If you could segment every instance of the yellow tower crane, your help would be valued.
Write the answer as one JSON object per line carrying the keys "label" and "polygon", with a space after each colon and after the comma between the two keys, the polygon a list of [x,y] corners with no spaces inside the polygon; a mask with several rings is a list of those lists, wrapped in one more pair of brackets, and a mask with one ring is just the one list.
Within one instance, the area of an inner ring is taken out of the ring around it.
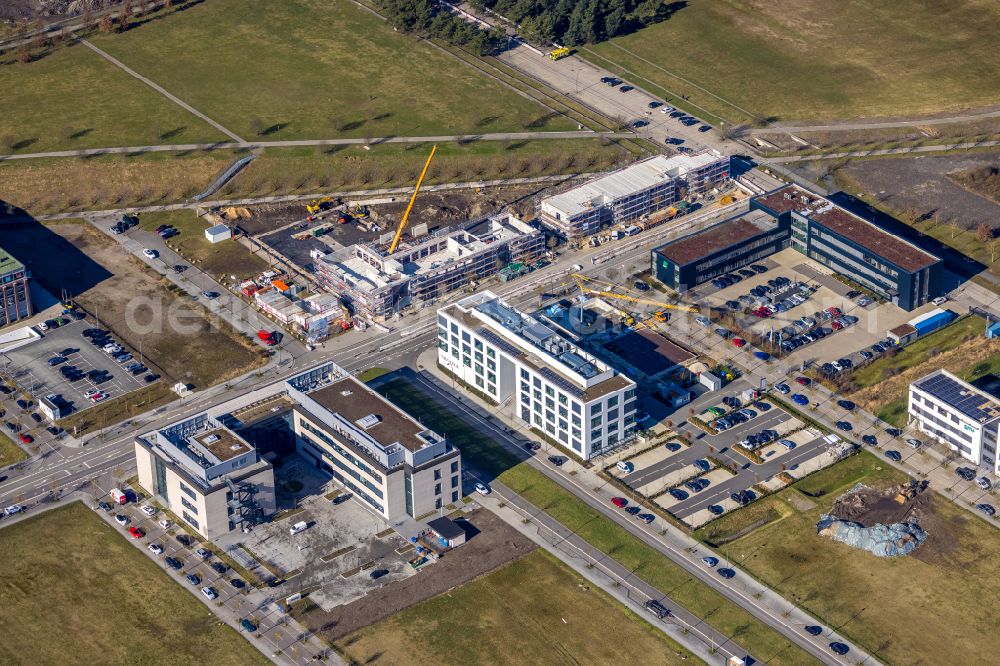
{"label": "yellow tower crane", "polygon": [[426,174],[436,150],[436,145],[432,147],[431,152],[426,161],[408,205],[400,222],[396,230],[395,235],[388,250],[388,254],[393,254],[397,248],[407,224],[408,217],[411,211],[423,180]]}
{"label": "yellow tower crane", "polygon": [[612,284],[602,282],[578,273],[570,274],[582,292],[588,295],[617,299],[639,304],[645,304],[657,306],[663,308],[653,315],[659,321],[666,321],[666,316],[662,309],[668,309],[679,310],[691,313],[697,313],[701,310],[694,306],[669,303],[636,297],[631,295],[612,291],[606,289],[599,289],[587,286],[587,282],[607,287],[614,288]]}

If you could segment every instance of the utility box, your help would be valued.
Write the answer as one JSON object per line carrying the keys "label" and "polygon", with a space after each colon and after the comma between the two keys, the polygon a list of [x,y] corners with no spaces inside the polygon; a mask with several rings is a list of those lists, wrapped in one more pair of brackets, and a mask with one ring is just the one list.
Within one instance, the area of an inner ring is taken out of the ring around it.
{"label": "utility box", "polygon": [[722,380],[711,372],[702,372],[699,376],[699,382],[710,390],[715,391],[722,389]]}
{"label": "utility box", "polygon": [[232,232],[230,228],[223,224],[212,226],[205,230],[205,237],[213,244],[232,238]]}

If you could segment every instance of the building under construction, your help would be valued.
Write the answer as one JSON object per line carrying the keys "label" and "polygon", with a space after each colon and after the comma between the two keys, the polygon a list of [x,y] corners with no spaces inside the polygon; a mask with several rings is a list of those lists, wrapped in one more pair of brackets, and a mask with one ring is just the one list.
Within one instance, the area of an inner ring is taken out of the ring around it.
{"label": "building under construction", "polygon": [[546,251],[543,233],[509,214],[499,214],[490,217],[439,230],[425,237],[400,243],[393,254],[388,243],[360,243],[324,255],[314,254],[313,266],[318,282],[341,297],[353,310],[355,315],[382,321],[409,307],[421,307],[453,291],[494,276],[513,263],[527,263],[541,256]]}
{"label": "building under construction", "polygon": [[730,177],[730,158],[715,151],[707,150],[695,154],[652,157],[541,200],[539,212],[542,224],[570,240],[579,240],[610,226],[636,223],[685,199],[695,199],[723,186]]}

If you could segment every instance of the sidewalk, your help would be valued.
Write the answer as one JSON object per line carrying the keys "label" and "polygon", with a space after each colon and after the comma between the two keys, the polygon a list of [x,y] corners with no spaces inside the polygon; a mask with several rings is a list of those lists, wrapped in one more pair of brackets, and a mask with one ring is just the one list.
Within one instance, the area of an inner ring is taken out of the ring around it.
{"label": "sidewalk", "polygon": [[[617,522],[632,534],[656,549],[690,574],[777,631],[824,663],[878,663],[866,652],[829,628],[819,637],[810,637],[801,630],[804,625],[824,625],[820,621],[787,601],[782,596],[753,579],[738,567],[673,526],[662,522],[649,526],[629,519],[613,509],[610,501],[614,491],[596,472],[570,460],[558,468],[543,461],[549,448],[546,444],[542,456],[529,458],[526,462],[556,481],[593,508]],[[507,415],[487,405],[472,394],[459,389],[454,394],[450,389],[453,381],[437,368],[437,347],[426,350],[420,355],[418,367],[423,373],[417,377],[426,387],[472,420],[471,424],[488,433],[499,444],[523,458],[526,453],[512,433],[523,439],[536,440],[535,436]],[[719,567],[728,567],[738,571],[736,578],[727,582],[702,563],[700,558],[709,554],[720,559]],[[827,644],[835,639],[850,646],[849,657],[838,657],[829,651]]]}

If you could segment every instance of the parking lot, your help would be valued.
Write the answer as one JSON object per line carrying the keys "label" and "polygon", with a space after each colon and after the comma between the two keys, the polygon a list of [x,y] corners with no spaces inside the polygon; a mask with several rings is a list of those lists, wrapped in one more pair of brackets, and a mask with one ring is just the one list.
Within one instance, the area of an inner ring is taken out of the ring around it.
{"label": "parking lot", "polygon": [[[92,326],[84,319],[57,328],[46,330],[41,338],[29,344],[3,354],[4,374],[21,388],[36,398],[52,394],[60,396],[73,412],[83,410],[95,404],[84,394],[89,390],[98,390],[109,399],[123,395],[144,385],[144,373],[133,376],[100,349],[92,345],[81,333]],[[72,366],[84,374],[94,371],[106,371],[102,378],[93,378],[86,376],[74,382],[68,380],[60,368]],[[49,360],[58,357],[66,360],[50,366]]]}
{"label": "parking lot", "polygon": [[[707,392],[689,405],[696,417],[709,424],[717,418],[706,410],[716,407],[725,408],[727,413],[749,408],[754,415],[714,435],[686,420],[674,428],[681,434],[690,433],[690,441],[674,440],[637,454],[626,454],[620,460],[632,464],[633,470],[627,473],[611,463],[606,469],[607,473],[681,520],[695,527],[787,484],[790,479],[832,463],[838,458],[829,451],[837,446],[837,438],[828,438],[782,409],[763,400],[752,403],[741,400],[738,408],[722,407],[723,398],[738,398],[749,386],[744,380],[737,380],[721,392]],[[774,431],[769,442],[743,446],[761,457],[759,464],[739,451],[741,444],[765,431]]]}
{"label": "parking lot", "polygon": [[[292,478],[303,486],[292,496],[286,491],[280,491],[279,506],[297,506],[303,510],[272,522],[256,526],[248,536],[235,532],[219,540],[220,546],[242,542],[257,558],[283,574],[292,589],[308,591],[310,600],[325,610],[349,603],[382,586],[408,578],[417,572],[408,563],[413,548],[383,520],[354,498],[335,504],[325,497],[339,487],[293,454],[278,469],[278,487]],[[309,527],[293,536],[289,528],[302,521]],[[371,577],[373,571],[387,572],[376,580]]]}
{"label": "parking lot", "polygon": [[[871,302],[863,306],[858,304],[865,295],[852,295],[853,289],[836,278],[826,269],[791,249],[786,249],[759,263],[770,269],[766,273],[754,275],[721,289],[707,282],[692,290],[690,300],[706,302],[723,311],[733,313],[750,346],[771,352],[776,348],[767,337],[781,341],[796,339],[800,344],[789,352],[786,346],[785,358],[796,364],[802,362],[820,364],[849,357],[856,364],[862,361],[860,352],[885,339],[887,331],[936,306],[928,305],[912,312],[907,312],[889,303]],[[782,302],[780,310],[765,318],[743,313],[748,310],[769,303]],[[759,297],[752,297],[749,292],[762,286],[769,288],[772,292]],[[773,286],[776,279],[789,280],[784,289]],[[831,307],[840,313],[827,316]],[[808,340],[806,333],[817,339]]]}

